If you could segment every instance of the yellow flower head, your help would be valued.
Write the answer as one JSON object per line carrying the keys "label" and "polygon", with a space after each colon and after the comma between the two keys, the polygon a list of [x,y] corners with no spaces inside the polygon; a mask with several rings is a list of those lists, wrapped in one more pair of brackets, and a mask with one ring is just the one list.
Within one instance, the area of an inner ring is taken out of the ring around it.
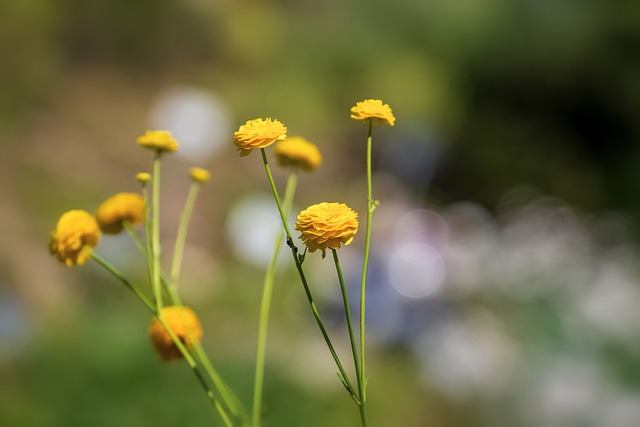
{"label": "yellow flower head", "polygon": [[307,171],[312,171],[321,165],[322,161],[322,157],[316,145],[308,141],[301,137],[294,136],[288,137],[275,145],[274,153],[280,165],[286,167],[291,166],[298,167]]}
{"label": "yellow flower head", "polygon": [[351,243],[355,234],[358,230],[358,214],[345,204],[339,203],[330,203],[325,202],[313,205],[302,211],[297,217],[298,222],[294,225],[296,230],[302,232],[300,237],[311,253],[321,248],[324,258],[326,248],[335,249],[339,249],[341,244],[347,245]]}
{"label": "yellow flower head", "polygon": [[[167,325],[171,330],[188,348],[192,348],[202,338],[203,332],[202,326],[198,317],[194,311],[188,307],[178,306],[170,306],[162,308],[161,315]],[[182,355],[179,349],[175,344],[167,330],[156,316],[152,321],[148,332],[154,348],[162,360],[168,361],[180,359]]]}
{"label": "yellow flower head", "polygon": [[196,182],[201,183],[208,181],[209,181],[210,177],[210,173],[208,170],[198,167],[193,167],[190,171],[190,176],[192,180]]}
{"label": "yellow flower head", "polygon": [[104,201],[98,208],[96,212],[96,218],[101,230],[107,234],[118,234],[123,230],[125,221],[129,221],[132,224],[141,224],[144,220],[145,206],[144,201],[141,195],[136,193],[118,193]]}
{"label": "yellow flower head", "polygon": [[249,120],[245,124],[240,126],[239,130],[234,133],[234,144],[242,157],[249,155],[254,148],[264,148],[279,140],[285,140],[287,129],[280,121],[268,118],[265,120],[258,118],[259,119]]}
{"label": "yellow flower head", "polygon": [[139,183],[144,184],[148,183],[151,179],[151,175],[149,173],[145,172],[141,172],[136,174],[136,179]]}
{"label": "yellow flower head", "polygon": [[90,258],[92,250],[99,242],[101,235],[98,224],[93,216],[89,213],[83,210],[72,210],[63,214],[60,218],[55,229],[51,232],[49,248],[51,253],[57,256],[58,260],[68,266],[78,265],[82,265]]}
{"label": "yellow flower head", "polygon": [[382,123],[394,126],[395,118],[388,104],[383,104],[381,100],[376,100],[368,99],[357,103],[354,107],[351,108],[351,118],[362,121],[366,124],[368,120],[371,120],[372,125],[378,125]]}
{"label": "yellow flower head", "polygon": [[149,130],[143,135],[137,138],[137,144],[147,148],[155,150],[159,152],[173,152],[177,151],[179,146],[178,142],[174,139],[169,131],[160,130],[156,131],[151,131]]}

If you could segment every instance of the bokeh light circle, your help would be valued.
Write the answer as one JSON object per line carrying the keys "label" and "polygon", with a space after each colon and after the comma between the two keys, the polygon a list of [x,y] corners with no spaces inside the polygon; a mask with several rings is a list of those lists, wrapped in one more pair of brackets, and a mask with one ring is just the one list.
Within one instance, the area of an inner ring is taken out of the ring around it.
{"label": "bokeh light circle", "polygon": [[444,281],[445,273],[445,266],[441,254],[434,247],[422,242],[406,242],[398,245],[390,255],[388,271],[389,280],[396,291],[406,297],[413,298],[419,298],[426,297],[438,291]]}

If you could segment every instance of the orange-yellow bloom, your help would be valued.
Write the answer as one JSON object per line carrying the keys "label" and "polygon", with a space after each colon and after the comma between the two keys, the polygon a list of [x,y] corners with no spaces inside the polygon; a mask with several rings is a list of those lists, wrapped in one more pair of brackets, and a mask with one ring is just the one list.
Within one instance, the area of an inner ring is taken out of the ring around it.
{"label": "orange-yellow bloom", "polygon": [[137,144],[141,146],[161,152],[173,152],[177,151],[179,146],[178,142],[174,139],[169,131],[161,130],[154,131],[148,130],[145,134],[137,138]]}
{"label": "orange-yellow bloom", "polygon": [[280,165],[286,167],[293,166],[308,171],[312,171],[321,165],[322,161],[322,157],[316,145],[301,137],[295,136],[289,137],[275,144],[274,153]]}
{"label": "orange-yellow bloom", "polygon": [[234,133],[234,144],[242,157],[249,155],[254,148],[264,148],[279,140],[285,140],[287,129],[280,121],[269,118],[265,120],[258,118],[258,119],[249,120],[245,124],[240,126],[239,130]]}
{"label": "orange-yellow bloom", "polygon": [[[194,311],[188,307],[178,306],[168,306],[161,309],[161,316],[169,328],[181,342],[191,349],[202,338],[203,332],[202,326],[198,317]],[[154,348],[162,360],[168,361],[180,359],[182,354],[163,325],[156,316],[152,321],[148,332]]]}
{"label": "orange-yellow bloom", "polygon": [[351,243],[355,234],[358,230],[358,214],[345,204],[339,203],[330,203],[325,202],[313,205],[302,211],[297,217],[298,222],[294,224],[296,230],[302,232],[300,237],[310,252],[321,249],[324,257],[326,249],[339,249],[342,244],[347,245]]}
{"label": "orange-yellow bloom", "polygon": [[209,181],[210,177],[210,173],[208,170],[198,167],[193,167],[190,171],[190,176],[192,180],[196,182],[201,183],[208,181]]}
{"label": "orange-yellow bloom", "polygon": [[104,201],[98,208],[96,212],[96,218],[101,230],[107,234],[118,234],[123,230],[125,221],[127,221],[134,225],[144,222],[145,206],[144,201],[141,195],[136,193],[118,193]]}
{"label": "orange-yellow bloom", "polygon": [[351,108],[351,118],[362,121],[366,124],[370,119],[372,125],[387,124],[394,127],[395,118],[389,105],[384,103],[380,100],[368,99],[357,103],[354,107]]}
{"label": "orange-yellow bloom", "polygon": [[51,253],[57,256],[58,260],[68,266],[78,265],[82,265],[90,258],[92,250],[99,242],[101,235],[98,224],[93,216],[85,210],[72,210],[63,214],[60,218],[55,229],[51,232],[49,248]]}

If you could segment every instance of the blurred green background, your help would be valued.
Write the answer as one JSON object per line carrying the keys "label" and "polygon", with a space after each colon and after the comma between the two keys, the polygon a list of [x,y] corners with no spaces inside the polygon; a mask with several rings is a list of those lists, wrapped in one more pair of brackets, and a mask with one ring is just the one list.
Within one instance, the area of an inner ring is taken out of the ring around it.
{"label": "blurred green background", "polygon": [[[162,365],[147,342],[148,314],[121,286],[94,264],[68,269],[47,254],[47,239],[60,214],[75,207],[92,211],[114,192],[138,190],[133,175],[150,168],[150,155],[135,146],[135,138],[149,128],[171,128],[185,146],[183,152],[165,159],[163,175],[163,235],[168,253],[187,188],[186,172],[193,163],[211,169],[213,176],[198,200],[185,263],[183,299],[201,313],[205,327],[204,343],[216,365],[248,405],[251,400],[255,344],[264,260],[274,208],[263,208],[268,187],[258,155],[239,159],[231,144],[233,130],[250,118],[272,116],[321,147],[326,162],[319,172],[302,176],[295,207],[337,199],[364,213],[364,128],[349,118],[348,108],[364,98],[379,98],[393,107],[397,125],[374,130],[375,197],[383,201],[375,217],[369,308],[369,413],[373,426],[637,426],[640,419],[640,297],[637,229],[640,222],[640,9],[635,1],[384,0],[352,1],[7,0],[0,3],[0,365],[0,426],[221,426],[185,364]],[[265,426],[357,426],[358,414],[336,377],[290,264],[283,258],[275,294],[266,375]],[[348,350],[330,264],[308,256],[320,305],[346,358]],[[144,267],[126,238],[105,238],[97,250],[143,283]],[[347,272],[357,276],[361,240],[341,251]],[[281,186],[286,172],[275,171]]]}

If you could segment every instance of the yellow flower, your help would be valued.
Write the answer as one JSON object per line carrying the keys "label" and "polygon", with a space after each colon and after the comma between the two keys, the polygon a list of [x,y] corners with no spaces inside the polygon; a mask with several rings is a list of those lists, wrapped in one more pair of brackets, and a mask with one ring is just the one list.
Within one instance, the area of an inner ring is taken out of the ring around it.
{"label": "yellow flower", "polygon": [[156,131],[152,131],[148,130],[144,135],[138,137],[137,142],[141,146],[155,150],[159,152],[173,152],[177,151],[179,146],[178,142],[174,139],[169,131],[160,130]]}
{"label": "yellow flower", "polygon": [[272,144],[276,141],[286,139],[287,128],[279,121],[268,118],[265,120],[260,118],[247,121],[244,125],[240,126],[239,130],[234,133],[234,144],[242,157],[249,155],[254,148],[264,148]]}
{"label": "yellow flower", "polygon": [[326,248],[335,249],[339,249],[341,244],[347,245],[351,243],[355,234],[358,230],[358,214],[345,204],[339,203],[330,203],[325,202],[313,205],[302,211],[297,217],[298,222],[294,225],[296,230],[302,232],[300,237],[311,253],[320,248],[324,258]]}
{"label": "yellow flower", "polygon": [[[171,306],[162,308],[161,313],[162,317],[169,328],[190,350],[201,338],[203,334],[202,326],[198,317],[194,311],[188,307],[178,306]],[[168,361],[179,359],[183,356],[177,346],[176,346],[168,332],[156,316],[152,321],[148,332],[153,345],[157,353],[163,360]]]}
{"label": "yellow flower", "polygon": [[139,224],[144,221],[145,205],[142,196],[136,193],[118,193],[104,201],[98,208],[96,212],[96,218],[101,230],[107,234],[118,234],[123,230],[125,221],[128,221],[132,224]]}
{"label": "yellow flower", "polygon": [[280,165],[285,167],[292,166],[298,167],[307,171],[311,171],[319,167],[322,162],[322,157],[316,145],[308,141],[301,137],[293,136],[279,142],[275,146],[274,153]]}
{"label": "yellow flower", "polygon": [[151,176],[149,173],[145,172],[141,172],[136,174],[136,180],[142,184],[146,184],[147,183],[151,180]]}
{"label": "yellow flower", "polygon": [[57,256],[58,260],[68,266],[78,265],[82,265],[90,258],[92,250],[99,242],[101,235],[98,224],[93,216],[85,210],[72,210],[63,214],[60,218],[55,229],[51,232],[49,248],[51,253]]}
{"label": "yellow flower", "polygon": [[208,170],[198,167],[193,167],[190,171],[190,176],[194,182],[202,183],[210,180],[210,173]]}
{"label": "yellow flower", "polygon": [[378,125],[382,123],[394,126],[395,118],[388,104],[383,104],[381,100],[376,100],[368,99],[357,103],[354,107],[351,108],[351,118],[362,121],[366,124],[369,119],[373,125]]}

